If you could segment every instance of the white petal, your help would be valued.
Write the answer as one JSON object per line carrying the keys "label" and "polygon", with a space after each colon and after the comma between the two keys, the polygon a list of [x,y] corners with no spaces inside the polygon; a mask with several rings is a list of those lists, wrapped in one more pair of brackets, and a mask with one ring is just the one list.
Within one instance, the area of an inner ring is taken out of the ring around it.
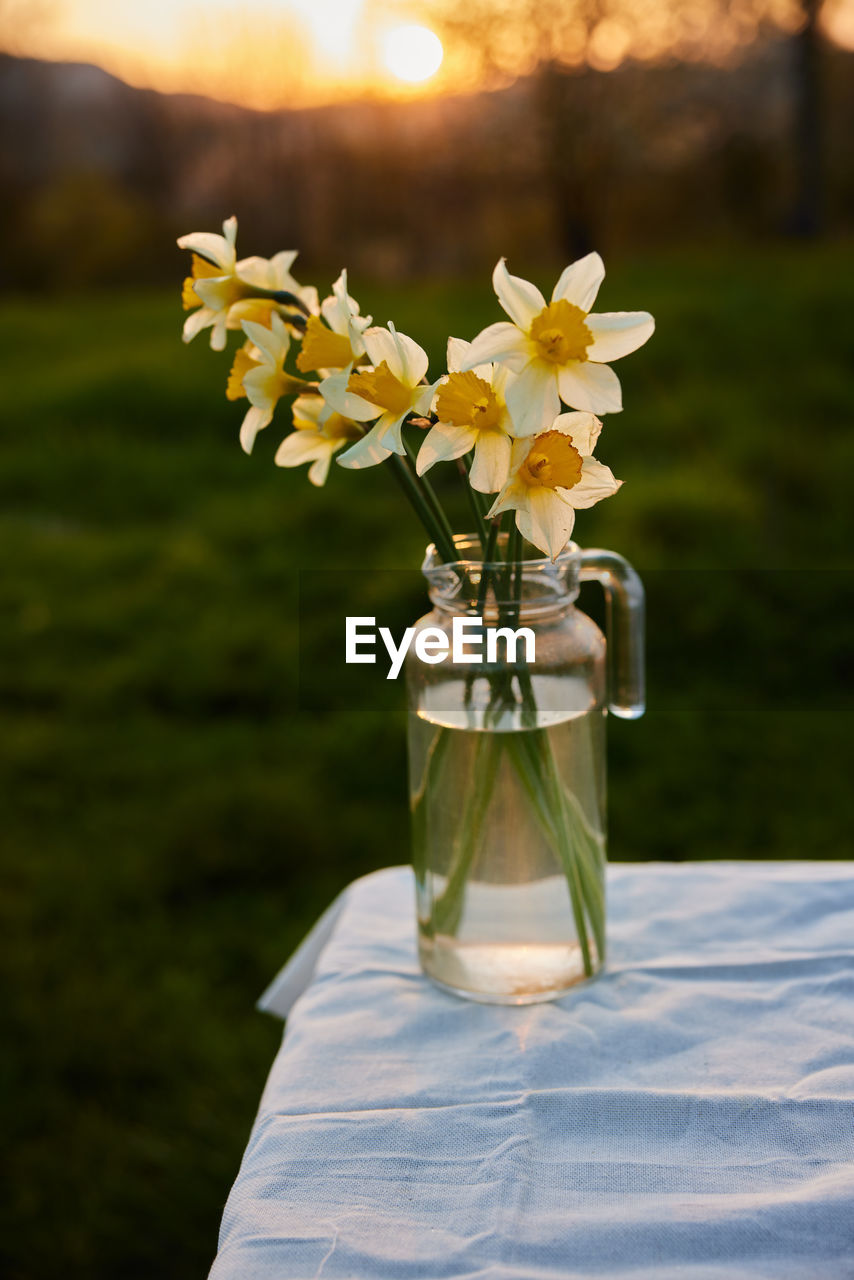
{"label": "white petal", "polygon": [[524,330],[528,330],[532,321],[546,306],[545,300],[539,289],[531,283],[519,277],[511,276],[507,271],[503,257],[497,264],[493,273],[493,284],[497,297],[503,308],[515,323]]}
{"label": "white petal", "polygon": [[275,330],[253,321],[242,321],[241,326],[244,332],[250,340],[271,363],[277,366],[281,364],[289,349],[290,340],[283,326]]}
{"label": "white petal", "polygon": [[212,349],[219,351],[225,349],[227,341],[227,312],[222,312],[215,315],[211,332],[210,345]]}
{"label": "white petal", "polygon": [[347,334],[347,319],[342,317],[339,300],[334,296],[324,298],[320,305],[320,313],[325,322],[334,332]]}
{"label": "white petal", "polygon": [[271,423],[273,415],[273,408],[265,409],[255,407],[251,407],[245,416],[240,429],[240,442],[243,449],[247,454],[251,454],[257,433]]}
{"label": "white petal", "polygon": [[463,363],[467,358],[472,344],[462,339],[454,337],[449,337],[447,345],[447,368],[449,372],[458,372],[463,370]]}
{"label": "white petal", "polygon": [[330,441],[319,432],[307,429],[297,429],[288,435],[279,446],[274,459],[275,465],[282,467],[292,467],[328,455],[330,451]]}
{"label": "white petal", "polygon": [[289,270],[298,255],[298,251],[294,250],[278,251],[270,260],[270,266],[272,271],[273,287],[279,290],[285,290],[299,294],[301,288]]}
{"label": "white petal", "polygon": [[[318,315],[320,311],[319,295],[315,286],[298,286],[294,280],[290,291],[294,292],[311,314]],[[287,289],[289,285],[285,284],[279,287]]]}
{"label": "white petal", "polygon": [[465,361],[471,347],[471,342],[466,342],[466,338],[448,338],[448,370],[449,374],[458,374],[462,369],[462,362]]}
{"label": "white petal", "polygon": [[518,373],[532,357],[529,340],[522,330],[509,322],[497,322],[483,330],[474,340],[462,365],[463,370],[472,369],[481,364],[497,361]]}
{"label": "white petal", "polygon": [[263,289],[296,291],[300,288],[289,272],[289,267],[297,255],[295,251],[285,251],[277,254],[271,259],[255,256],[248,257],[237,262],[234,271],[238,278],[255,287]]}
{"label": "white petal", "polygon": [[251,405],[264,409],[271,409],[278,401],[282,393],[281,381],[279,371],[268,364],[263,364],[249,370],[244,376],[242,384]]}
{"label": "white petal", "polygon": [[203,303],[215,311],[220,311],[227,307],[232,294],[233,280],[230,275],[202,278],[194,281],[193,288],[197,296],[202,299]]}
{"label": "white petal", "polygon": [[502,489],[508,478],[511,458],[511,439],[501,431],[491,430],[478,433],[474,459],[469,478],[472,487],[482,493],[495,493]]}
{"label": "white petal", "polygon": [[653,333],[655,326],[654,318],[648,312],[615,312],[588,315],[585,322],[594,339],[586,353],[589,360],[604,363],[617,359],[633,352],[645,343]]}
{"label": "white petal", "polygon": [[403,356],[394,336],[387,328],[375,327],[365,331],[363,337],[368,355],[373,365],[377,366],[384,361],[393,375],[400,380],[403,380],[405,365]]}
{"label": "white petal", "polygon": [[276,286],[274,277],[269,260],[261,257],[253,256],[236,262],[235,273],[240,280],[254,287],[264,289],[274,289]]}
{"label": "white petal", "polygon": [[224,236],[233,253],[235,247],[238,225],[237,217],[233,215],[223,222],[223,230]]}
{"label": "white petal", "polygon": [[471,365],[466,363],[473,344],[464,340],[452,337],[448,339],[447,354],[447,367],[449,372],[460,372],[469,369],[492,386],[493,368],[492,363],[485,363],[478,365]]}
{"label": "white petal", "polygon": [[282,346],[282,350],[283,354],[287,354],[291,341],[289,332],[285,323],[281,316],[275,311],[271,313],[270,320],[272,330],[278,337]]}
{"label": "white petal", "polygon": [[216,318],[216,313],[205,307],[192,311],[185,320],[182,333],[182,338],[185,343],[189,343],[199,332],[213,324]]}
{"label": "white petal", "polygon": [[380,409],[361,397],[347,390],[347,384],[352,370],[348,367],[330,375],[319,384],[319,390],[325,401],[337,412],[355,421],[361,422],[376,419],[380,414]]}
{"label": "white petal", "polygon": [[382,445],[388,449],[401,455],[405,455],[406,450],[402,439],[402,425],[406,414],[395,415],[391,412],[386,412],[375,426],[380,430],[379,439]]}
{"label": "white petal", "polygon": [[233,243],[229,244],[228,239],[215,233],[199,232],[180,237],[177,242],[179,247],[196,253],[220,268],[225,272],[230,272],[235,265],[235,257]]}
{"label": "white petal", "polygon": [[505,511],[518,508],[519,504],[526,500],[527,486],[518,483],[514,476],[509,479],[498,494],[486,515],[486,519],[492,519]]}
{"label": "white petal", "polygon": [[506,400],[506,390],[509,384],[515,380],[516,375],[509,370],[506,365],[496,364],[492,366],[491,386],[500,400]]}
{"label": "white petal", "polygon": [[335,450],[331,449],[326,452],[323,457],[319,458],[313,462],[308,471],[308,479],[315,487],[322,487],[325,483],[327,479],[332,457]]}
{"label": "white petal", "polygon": [[589,312],[604,278],[605,270],[603,262],[599,254],[594,252],[589,254],[567,267],[560,276],[552,295],[552,301],[563,299],[576,306],[585,312]]}
{"label": "white petal", "polygon": [[583,509],[591,507],[604,498],[613,495],[621,486],[623,482],[616,479],[608,467],[592,457],[584,457],[582,463],[582,476],[576,485],[569,489],[558,490],[574,508]]}
{"label": "white petal", "polygon": [[602,429],[602,422],[593,414],[582,412],[563,413],[554,420],[551,429],[561,432],[569,437],[574,447],[583,458],[592,454]]}
{"label": "white petal", "polygon": [[426,374],[429,362],[427,354],[413,339],[402,333],[397,332],[390,323],[389,328],[396,342],[402,365],[402,374],[396,375],[408,386],[416,386]]}
{"label": "white petal", "polygon": [[359,307],[355,300],[351,298],[347,292],[347,272],[343,269],[338,278],[332,285],[332,294],[323,300],[320,307],[320,312],[326,322],[334,332],[349,337],[351,320],[358,315]]}
{"label": "white petal", "polygon": [[376,424],[365,436],[337,458],[339,465],[351,469],[360,469],[381,463],[389,457],[392,451],[381,444],[380,440],[386,429],[381,422]]}
{"label": "white petal", "polygon": [[346,330],[342,335],[348,338],[353,356],[358,358],[366,354],[366,349],[362,336],[363,330],[371,324],[371,317],[351,317],[348,322]]}
{"label": "white petal", "polygon": [[430,412],[432,403],[438,386],[438,382],[436,383],[419,386],[414,389],[412,400],[412,411],[423,416]]}
{"label": "white petal", "polygon": [[419,476],[438,462],[452,460],[460,457],[472,449],[476,442],[478,433],[472,427],[441,423],[437,423],[427,434],[422,443],[417,456],[416,469]]}
{"label": "white petal", "polygon": [[598,414],[604,414],[622,411],[622,400],[619,379],[607,365],[585,361],[560,368],[558,383],[561,397],[566,404],[576,409]]}
{"label": "white petal", "polygon": [[529,436],[548,429],[559,412],[560,407],[555,366],[541,361],[532,361],[519,375],[507,389],[506,402],[513,424],[515,434],[519,436]]}
{"label": "white petal", "polygon": [[533,437],[525,437],[523,438],[513,439],[511,449],[511,474],[515,475],[520,469],[523,463],[527,457],[533,445]]}
{"label": "white petal", "polygon": [[516,525],[525,538],[554,560],[566,546],[571,536],[575,518],[574,509],[553,490],[547,487],[533,486],[529,489],[526,503],[516,509]]}
{"label": "white petal", "polygon": [[321,396],[317,395],[304,394],[295,399],[292,406],[292,415],[294,420],[307,421],[319,425],[326,421],[332,412],[331,406],[327,404]]}
{"label": "white petal", "polygon": [[350,296],[348,292],[348,280],[346,268],[343,268],[332,286],[332,296],[338,300],[344,308],[353,311],[358,311],[358,304]]}

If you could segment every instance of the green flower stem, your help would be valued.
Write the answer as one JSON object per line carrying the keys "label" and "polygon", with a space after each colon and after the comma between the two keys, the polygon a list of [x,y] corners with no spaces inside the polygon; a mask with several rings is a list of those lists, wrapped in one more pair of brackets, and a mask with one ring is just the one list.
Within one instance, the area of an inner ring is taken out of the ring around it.
{"label": "green flower stem", "polygon": [[[473,488],[474,494],[484,520],[488,522],[489,518],[488,514],[491,508],[492,504],[490,500],[490,495],[481,492]],[[468,465],[467,469],[470,472],[472,466]]]}
{"label": "green flower stem", "polygon": [[[585,888],[573,843],[571,826],[558,789],[560,781],[551,773],[554,766],[553,754],[545,731],[537,730],[533,739],[526,734],[508,743],[517,774],[531,802],[534,813],[546,837],[559,856],[567,879],[571,905],[586,977],[594,973],[585,916]],[[604,932],[604,912],[590,911],[589,902],[587,907],[598,948],[600,934]]]}
{"label": "green flower stem", "polygon": [[[491,520],[489,527],[486,552],[486,563],[493,563],[495,555],[498,538],[500,533],[501,525],[504,519],[504,514],[502,513]],[[488,574],[484,574],[484,578],[488,579]]]}
{"label": "green flower stem", "polygon": [[[499,534],[503,516],[499,515],[490,522],[487,537],[476,605],[476,612],[479,617],[484,618],[492,571],[488,566],[493,563]],[[466,675],[464,693],[464,706],[468,709],[471,704],[472,693],[476,675],[470,670]]]}
{"label": "green flower stem", "polygon": [[[307,318],[312,314],[309,308],[296,294],[286,290],[272,290],[263,288],[259,286],[252,286],[252,296],[270,299],[282,305],[295,308]],[[292,317],[285,317],[290,323]],[[303,320],[301,328],[306,324]]]}
{"label": "green flower stem", "polygon": [[[605,935],[605,896],[601,873],[600,848],[595,846],[593,856],[599,865],[598,871],[591,863],[580,825],[569,807],[566,789],[562,788],[558,801],[561,806],[559,821],[559,841],[558,850],[565,868],[571,893],[575,890],[575,897],[581,909],[582,920],[586,914],[595,942],[600,963],[604,961],[606,944]],[[586,938],[581,938],[583,952]]]}
{"label": "green flower stem", "polygon": [[425,475],[418,476],[415,455],[408,440],[404,439],[404,446],[406,450],[406,462],[414,483],[422,492],[426,502],[433,514],[438,526],[442,528],[445,537],[450,545],[454,550],[451,560],[457,559],[456,554],[453,529],[429,480]]}
{"label": "green flower stem", "polygon": [[512,576],[512,584],[511,588],[513,605],[511,621],[518,625],[521,609],[522,579],[522,537],[514,519],[508,541],[508,553],[507,558],[508,570]]}
{"label": "green flower stem", "polygon": [[425,858],[427,845],[426,810],[425,800],[430,788],[438,785],[446,752],[451,739],[449,729],[438,725],[428,748],[423,772],[417,789],[411,797],[410,803],[413,828],[414,871],[417,879],[422,882],[426,874],[426,863]]}
{"label": "green flower stem", "polygon": [[[601,840],[591,828],[575,796],[562,784],[546,732],[539,730],[532,733],[485,734],[480,738],[474,762],[474,785],[460,823],[444,891],[435,902],[429,926],[430,933],[452,934],[458,927],[464,905],[465,891],[486,814],[493,795],[502,753],[506,750],[540,827],[564,868],[585,976],[593,976],[593,961],[588,934],[588,921],[600,962],[605,956],[605,902],[601,876],[603,860]],[[427,767],[431,772],[441,767],[443,745],[441,736],[436,736],[434,757]],[[430,781],[425,774],[424,785],[415,802],[418,806]]]}
{"label": "green flower stem", "polygon": [[457,459],[458,470],[462,480],[481,546],[481,553],[484,560],[488,559],[487,552],[489,534],[485,520],[474,490],[469,481],[469,472],[464,459]]}
{"label": "green flower stem", "polygon": [[444,891],[434,902],[431,920],[432,931],[442,933],[454,933],[458,927],[463,907],[467,880],[476,853],[485,816],[491,800],[502,756],[504,735],[484,733],[479,737],[473,765],[474,784],[471,788],[454,845],[450,869]]}
{"label": "green flower stem", "polygon": [[[491,507],[492,503],[489,495],[483,493],[473,487],[469,481],[471,493],[480,515],[484,522],[485,526],[489,526],[490,520],[488,513]],[[473,464],[470,454],[465,454],[462,459],[467,475],[470,476]]]}
{"label": "green flower stem", "polygon": [[[523,732],[482,733],[479,738],[473,764],[473,780],[454,842],[444,890],[434,902],[430,920],[425,926],[429,933],[455,934],[463,915],[466,888],[478,848],[505,749],[544,836],[557,855],[565,875],[585,976],[592,976],[594,970],[590,933],[600,962],[605,954],[605,900],[602,879],[603,843],[586,818],[575,795],[563,783],[547,732],[537,728],[537,703],[531,673],[524,662],[511,669],[490,675],[491,695],[483,717],[484,727],[494,724],[506,708],[521,705]],[[456,559],[453,534],[433,489],[416,471],[410,451],[405,458],[392,456],[397,476],[444,560]],[[440,728],[431,743],[420,785],[412,801],[417,876],[426,874],[424,859],[427,843],[425,794],[438,781],[450,736],[449,729]],[[495,583],[496,596],[508,603],[499,608],[499,622],[520,623],[523,579],[522,540],[514,521],[509,534],[506,562]],[[485,524],[468,483],[484,564],[491,563],[496,550],[501,519]],[[492,573],[484,567],[478,589],[478,613],[484,614]],[[466,703],[470,703],[473,677],[466,681]],[[514,676],[520,693],[517,699],[512,690]]]}
{"label": "green flower stem", "polygon": [[503,516],[498,516],[490,522],[486,538],[483,561],[476,605],[476,613],[482,618],[484,617],[492,570],[488,566],[493,563],[501,524]]}
{"label": "green flower stem", "polygon": [[392,453],[389,460],[394,474],[409,501],[415,510],[442,560],[450,564],[456,559],[456,551],[442,524],[438,522],[434,513],[427,501],[408,462],[398,454]]}
{"label": "green flower stem", "polygon": [[[541,824],[545,821],[547,834],[563,865],[586,975],[593,974],[585,914],[589,917],[599,955],[604,955],[604,901],[597,869],[601,860],[601,851],[596,845],[596,857],[591,867],[589,847],[585,848],[583,831],[579,826],[576,800],[574,809],[570,807],[547,732],[536,729],[537,717],[536,697],[530,672],[525,663],[516,665],[515,673],[521,697],[523,724],[535,731],[532,737],[525,735],[519,740],[519,749],[514,753],[517,772],[528,793]],[[508,541],[507,561],[511,602],[509,611],[511,625],[518,626],[521,616],[523,576],[522,539],[514,520]]]}
{"label": "green flower stem", "polygon": [[537,745],[559,828],[563,848],[562,856],[568,869],[570,863],[574,879],[589,916],[600,957],[604,957],[605,943],[604,929],[605,901],[602,879],[604,856],[602,837],[595,832],[586,817],[577,798],[563,782],[548,736],[543,732]]}
{"label": "green flower stem", "polygon": [[547,766],[552,777],[553,792],[558,807],[560,830],[563,846],[562,856],[566,867],[571,865],[574,881],[590,922],[600,960],[604,960],[606,944],[605,933],[605,893],[603,873],[605,860],[602,838],[594,833],[581,809],[578,798],[561,782],[550,746],[547,742],[548,757]]}

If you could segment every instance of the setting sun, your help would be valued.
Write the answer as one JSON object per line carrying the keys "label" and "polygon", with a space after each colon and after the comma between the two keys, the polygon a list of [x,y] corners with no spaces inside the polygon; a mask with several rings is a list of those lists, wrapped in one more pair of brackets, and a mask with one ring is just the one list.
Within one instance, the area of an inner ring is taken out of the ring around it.
{"label": "setting sun", "polygon": [[441,42],[436,34],[428,28],[418,25],[408,24],[396,27],[387,32],[382,41],[382,53],[384,65],[398,79],[412,83],[424,82],[437,72],[443,60],[444,52]]}

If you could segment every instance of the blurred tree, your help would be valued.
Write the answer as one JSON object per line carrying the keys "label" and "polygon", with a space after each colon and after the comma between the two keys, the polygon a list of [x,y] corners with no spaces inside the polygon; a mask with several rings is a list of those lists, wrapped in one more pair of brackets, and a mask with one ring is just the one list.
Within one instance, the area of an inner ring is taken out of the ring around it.
{"label": "blurred tree", "polygon": [[454,0],[430,0],[430,17],[449,47],[462,50],[474,78],[489,84],[527,74],[533,77],[542,158],[555,203],[556,229],[564,251],[572,257],[587,252],[599,236],[596,202],[607,183],[612,160],[607,129],[608,107],[604,78],[584,76],[585,110],[578,111],[579,71],[611,71],[628,58],[652,61],[676,57],[680,60],[722,62],[767,32],[791,33],[792,47],[790,91],[793,123],[790,147],[796,188],[790,228],[800,234],[814,234],[820,229],[822,201],[819,17],[827,0],[695,0],[688,6],[681,0],[470,0],[462,7]]}
{"label": "blurred tree", "polygon": [[823,147],[822,130],[819,17],[823,5],[822,0],[803,0],[803,19],[800,29],[794,36],[794,130],[795,194],[791,218],[791,230],[795,235],[816,236],[822,228],[824,202],[823,181]]}
{"label": "blurred tree", "polygon": [[[614,0],[484,0],[471,0],[463,7],[450,0],[436,0],[430,15],[447,45],[464,50],[470,63],[472,79],[488,84],[505,81],[519,74],[531,74],[534,86],[534,101],[544,173],[553,196],[558,243],[573,258],[589,251],[595,237],[595,203],[597,186],[608,169],[608,150],[604,131],[595,127],[591,136],[590,122],[604,119],[588,101],[585,131],[578,129],[578,113],[574,108],[574,70],[589,63],[592,43]],[[623,41],[624,28],[612,20],[611,29],[605,28],[606,40]]]}
{"label": "blurred tree", "polygon": [[93,284],[117,283],[126,276],[128,262],[140,256],[144,262],[150,239],[151,215],[143,202],[108,174],[91,172],[68,172],[38,189],[27,208],[26,228],[20,237],[20,251],[28,267],[30,280],[43,287],[73,289]]}

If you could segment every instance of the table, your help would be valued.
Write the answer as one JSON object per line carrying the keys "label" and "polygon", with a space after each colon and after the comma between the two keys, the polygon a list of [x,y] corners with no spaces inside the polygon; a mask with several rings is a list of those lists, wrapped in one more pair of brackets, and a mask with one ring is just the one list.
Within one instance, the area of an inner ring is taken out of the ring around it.
{"label": "table", "polygon": [[552,1004],[501,1008],[462,1001],[433,987],[419,972],[413,936],[413,884],[409,868],[393,867],[357,881],[347,889],[262,999],[262,1008],[290,1016],[226,1210],[211,1280],[374,1280],[571,1280],[602,1276],[624,1280],[840,1280],[854,1273],[854,863],[718,863],[609,866],[609,959],[607,973]]}

